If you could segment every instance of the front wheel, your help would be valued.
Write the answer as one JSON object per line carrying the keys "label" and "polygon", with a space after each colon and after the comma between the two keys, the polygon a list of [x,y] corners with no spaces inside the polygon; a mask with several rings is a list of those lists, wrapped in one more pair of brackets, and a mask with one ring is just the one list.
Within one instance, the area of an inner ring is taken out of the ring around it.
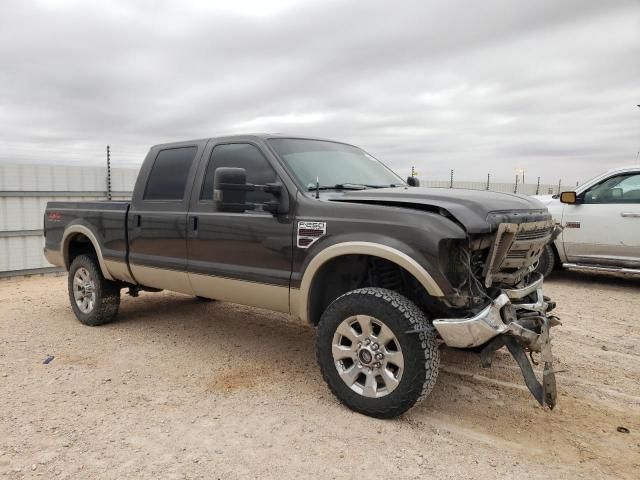
{"label": "front wheel", "polygon": [[544,248],[537,265],[534,271],[541,273],[545,278],[551,274],[555,268],[556,260],[555,253],[551,244],[547,244]]}
{"label": "front wheel", "polygon": [[115,319],[120,305],[120,288],[116,283],[108,280],[102,275],[97,258],[93,255],[78,255],[71,264],[68,277],[68,288],[71,305],[76,316],[81,323],[91,326],[97,326],[110,322]]}
{"label": "front wheel", "polygon": [[435,384],[438,375],[440,359],[436,333],[420,309],[412,302],[396,292],[380,288],[363,288],[346,293],[331,303],[319,321],[316,350],[318,362],[325,380],[329,387],[339,400],[351,409],[370,416],[381,418],[392,418],[404,413],[428,395]]}

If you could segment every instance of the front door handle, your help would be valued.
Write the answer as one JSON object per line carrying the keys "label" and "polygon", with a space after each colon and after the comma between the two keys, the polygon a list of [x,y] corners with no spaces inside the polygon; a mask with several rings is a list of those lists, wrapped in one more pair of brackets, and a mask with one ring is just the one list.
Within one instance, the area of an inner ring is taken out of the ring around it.
{"label": "front door handle", "polygon": [[621,212],[621,216],[627,218],[640,218],[640,213],[630,212],[623,212],[622,214]]}
{"label": "front door handle", "polygon": [[137,214],[135,215],[134,216],[134,224],[136,228],[140,228],[141,226],[141,215]]}

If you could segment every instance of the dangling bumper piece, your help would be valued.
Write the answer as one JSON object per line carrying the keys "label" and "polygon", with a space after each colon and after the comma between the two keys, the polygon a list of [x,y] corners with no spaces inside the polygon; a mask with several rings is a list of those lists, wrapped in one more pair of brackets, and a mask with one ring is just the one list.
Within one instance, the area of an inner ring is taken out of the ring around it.
{"label": "dangling bumper piece", "polygon": [[[501,290],[491,303],[473,317],[463,318],[435,319],[433,324],[447,346],[465,348],[484,346],[481,357],[483,367],[490,367],[493,355],[501,346],[506,346],[518,364],[523,374],[526,385],[539,403],[554,408],[556,401],[556,385],[550,339],[550,327],[559,324],[557,318],[549,313],[556,305],[543,295],[542,290],[543,276],[535,272],[530,274],[526,284],[519,288]],[[525,352],[540,352],[543,368],[542,383],[537,380],[532,366]]]}

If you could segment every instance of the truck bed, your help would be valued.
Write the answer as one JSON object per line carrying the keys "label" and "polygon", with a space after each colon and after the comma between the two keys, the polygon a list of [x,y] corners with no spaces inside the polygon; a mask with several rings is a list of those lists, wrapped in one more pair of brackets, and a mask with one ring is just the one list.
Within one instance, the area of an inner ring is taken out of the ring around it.
{"label": "truck bed", "polygon": [[[100,247],[105,261],[122,262],[126,264],[128,251],[127,232],[127,217],[130,203],[123,201],[93,201],[89,202],[77,201],[56,201],[47,203],[44,218],[45,252],[48,258],[55,258],[57,252],[62,252],[63,237],[65,230],[72,226],[78,226],[76,230],[81,231],[84,226],[91,231]],[[67,240],[74,234],[72,233],[67,235]],[[66,260],[61,257],[63,267]]]}

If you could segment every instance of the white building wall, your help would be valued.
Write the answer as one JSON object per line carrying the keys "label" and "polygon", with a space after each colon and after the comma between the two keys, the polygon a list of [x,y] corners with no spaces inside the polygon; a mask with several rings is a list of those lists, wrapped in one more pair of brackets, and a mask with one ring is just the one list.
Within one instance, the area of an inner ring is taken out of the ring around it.
{"label": "white building wall", "polygon": [[[46,260],[42,252],[44,244],[42,233],[44,212],[48,201],[106,200],[106,167],[86,167],[31,165],[0,165],[0,277],[40,271],[47,271],[52,267]],[[124,200],[130,198],[139,169],[112,168],[112,191],[114,200]]]}

